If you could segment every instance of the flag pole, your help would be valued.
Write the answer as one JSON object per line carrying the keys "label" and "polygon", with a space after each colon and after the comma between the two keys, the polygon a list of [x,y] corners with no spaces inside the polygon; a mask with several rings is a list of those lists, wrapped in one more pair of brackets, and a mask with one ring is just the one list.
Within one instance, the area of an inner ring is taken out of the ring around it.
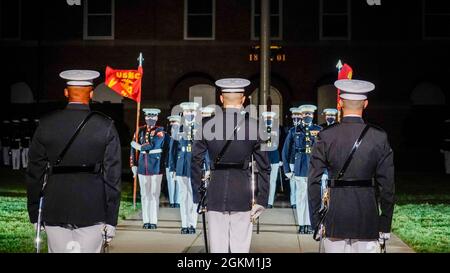
{"label": "flag pole", "polygon": [[[140,90],[139,94],[139,98],[137,103],[136,120],[135,139],[135,140],[138,144],[139,124],[140,116],[141,100],[141,96],[142,90]],[[136,205],[137,185],[137,175],[134,177],[133,188],[133,208],[136,209]],[[142,67],[142,64],[144,59],[142,55],[142,53],[141,52],[138,58],[139,66],[140,67]],[[135,157],[138,162],[139,160],[139,152],[137,149],[136,152]]]}
{"label": "flag pole", "polygon": [[[338,90],[337,88],[337,99],[336,104],[337,102],[336,109],[338,110],[337,117],[337,121],[340,122],[341,118],[341,110],[339,106],[340,92],[339,88]],[[343,66],[341,60],[339,60],[336,66],[336,67],[338,71],[338,81],[339,79],[339,74]]]}

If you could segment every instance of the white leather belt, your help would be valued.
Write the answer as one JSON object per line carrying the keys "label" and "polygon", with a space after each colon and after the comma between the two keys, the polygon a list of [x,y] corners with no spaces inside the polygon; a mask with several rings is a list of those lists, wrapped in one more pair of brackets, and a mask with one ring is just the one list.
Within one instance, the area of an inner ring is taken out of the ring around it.
{"label": "white leather belt", "polygon": [[154,150],[144,151],[141,153],[154,154],[162,153],[162,149],[152,149]]}

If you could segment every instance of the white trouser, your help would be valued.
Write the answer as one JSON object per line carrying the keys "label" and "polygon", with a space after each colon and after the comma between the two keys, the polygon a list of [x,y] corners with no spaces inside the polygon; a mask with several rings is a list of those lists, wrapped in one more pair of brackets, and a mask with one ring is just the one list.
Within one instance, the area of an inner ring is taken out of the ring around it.
{"label": "white trouser", "polygon": [[446,174],[450,174],[450,151],[444,151],[445,163]]}
{"label": "white trouser", "polygon": [[253,226],[250,217],[251,211],[241,212],[225,212],[207,211],[207,229],[209,241],[210,253],[249,253],[250,249]]}
{"label": "white trouser", "polygon": [[181,226],[184,228],[188,228],[192,226],[196,229],[198,216],[197,209],[197,204],[193,204],[193,194],[191,182],[190,178],[185,176],[178,176],[176,177],[179,187],[179,196],[180,206]]}
{"label": "white trouser", "polygon": [[12,169],[14,170],[18,170],[20,169],[21,153],[20,149],[13,149],[11,150],[12,156]]}
{"label": "white trouser", "polygon": [[142,209],[142,214],[143,222],[146,223],[157,224],[158,216],[159,204],[159,200],[161,188],[162,175],[144,175],[138,174],[139,179],[140,189]]}
{"label": "white trouser", "polygon": [[294,179],[296,183],[296,208],[298,225],[302,226],[307,225],[311,225],[310,220],[309,209],[308,204],[307,181],[307,177],[301,177],[295,176]]}
{"label": "white trouser", "polygon": [[23,148],[22,153],[22,164],[23,168],[27,168],[28,164],[28,154],[29,148]]}
{"label": "white trouser", "polygon": [[9,166],[10,164],[10,159],[9,155],[10,147],[7,146],[3,146],[2,149],[3,160],[3,164],[6,166]]}
{"label": "white trouser", "polygon": [[273,205],[276,191],[276,185],[278,174],[279,166],[279,162],[278,162],[274,164],[271,164],[270,181],[270,186],[268,203],[269,205]]}
{"label": "white trouser", "polygon": [[175,172],[173,172],[169,171],[169,168],[166,168],[166,178],[168,185],[167,183],[168,188],[169,202],[171,204],[179,203],[179,188],[175,180]]}
{"label": "white trouser", "polygon": [[55,227],[46,226],[45,228],[47,236],[48,248],[48,253],[100,253],[103,243],[103,224],[96,225],[72,230],[60,227],[55,226]]}
{"label": "white trouser", "polygon": [[[290,201],[291,205],[297,204],[296,203],[296,183],[293,175],[291,179],[290,180]],[[294,173],[294,168],[295,168],[294,164],[289,164],[291,172]]]}
{"label": "white trouser", "polygon": [[323,242],[324,244],[324,249],[325,253],[381,253],[380,245],[378,240],[370,240],[348,239],[325,238]]}

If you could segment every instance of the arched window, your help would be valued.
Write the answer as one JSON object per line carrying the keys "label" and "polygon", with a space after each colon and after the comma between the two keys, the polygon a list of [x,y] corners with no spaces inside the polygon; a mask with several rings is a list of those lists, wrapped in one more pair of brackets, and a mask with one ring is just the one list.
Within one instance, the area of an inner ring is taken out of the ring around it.
{"label": "arched window", "polygon": [[[270,94],[269,94],[272,106],[277,106],[279,111],[279,117],[280,125],[284,124],[283,123],[283,99],[281,94],[279,90],[271,85],[270,90]],[[250,99],[251,104],[258,106],[258,88],[253,91],[249,97]]]}
{"label": "arched window", "polygon": [[422,82],[415,87],[411,93],[411,100],[413,105],[445,105],[445,96],[443,92],[440,87],[434,84],[427,82]]}
{"label": "arched window", "polygon": [[194,101],[195,96],[196,98],[201,97],[202,99],[202,106],[215,105],[216,103],[216,91],[215,87],[207,84],[198,84],[191,86],[189,89],[189,101]]}

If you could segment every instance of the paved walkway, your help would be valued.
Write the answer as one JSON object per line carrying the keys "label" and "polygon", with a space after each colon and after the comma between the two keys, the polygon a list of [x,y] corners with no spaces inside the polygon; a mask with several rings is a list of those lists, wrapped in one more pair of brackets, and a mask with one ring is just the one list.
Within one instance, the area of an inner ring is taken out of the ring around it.
{"label": "paved walkway", "polygon": [[[157,230],[143,230],[139,211],[134,217],[121,222],[118,226],[116,237],[110,247],[110,253],[116,252],[125,253],[129,252],[136,253],[199,253],[204,252],[204,247],[202,230],[201,217],[199,217],[199,222],[196,235],[180,235],[180,220],[179,209],[173,208],[161,208]],[[262,215],[260,221],[260,234],[254,233],[252,238],[251,253],[305,253],[318,252],[318,243],[312,239],[312,235],[303,235],[297,234],[298,227],[295,224],[295,217],[294,210],[290,208],[276,208],[266,210]],[[414,251],[394,235],[388,242],[387,247],[388,252],[410,253]]]}

